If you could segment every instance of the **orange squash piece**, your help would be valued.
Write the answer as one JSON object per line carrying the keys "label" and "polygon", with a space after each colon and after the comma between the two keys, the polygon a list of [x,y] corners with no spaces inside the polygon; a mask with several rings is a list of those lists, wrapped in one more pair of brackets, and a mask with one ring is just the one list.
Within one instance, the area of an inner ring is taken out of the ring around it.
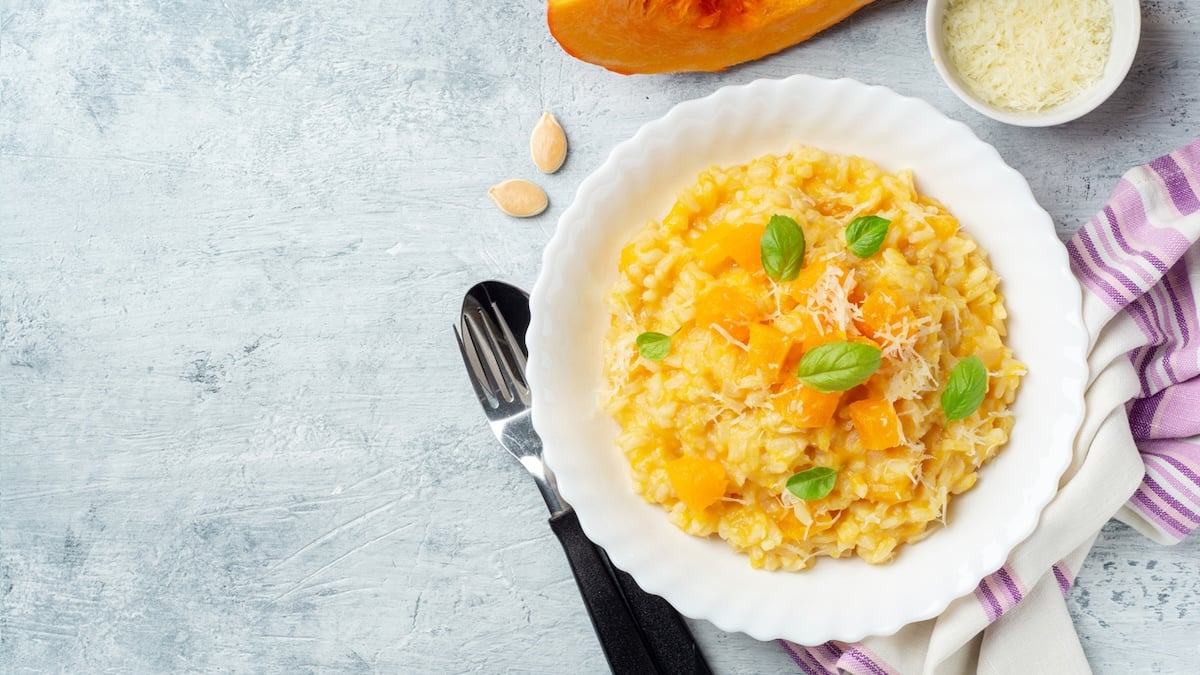
{"label": "orange squash piece", "polygon": [[861,305],[862,323],[859,328],[865,334],[873,337],[881,329],[889,325],[902,304],[897,294],[885,287],[880,286],[868,294]]}
{"label": "orange squash piece", "polygon": [[789,287],[789,291],[800,300],[805,294],[811,291],[818,281],[825,273],[830,263],[826,260],[804,265]]}
{"label": "orange squash piece", "polygon": [[794,385],[777,395],[773,401],[775,408],[790,423],[798,428],[818,428],[830,424],[841,398],[841,392],[822,393],[805,386],[797,381]]}
{"label": "orange squash piece", "polygon": [[821,279],[827,274],[830,267],[834,268],[839,279],[844,281],[847,272],[844,268],[829,261],[825,260],[804,265],[796,278],[785,286],[787,291],[799,304],[803,305],[807,304],[808,297],[814,290]]}
{"label": "orange squash piece", "polygon": [[745,343],[749,336],[748,324],[758,321],[759,313],[756,299],[748,292],[740,287],[720,284],[711,284],[701,291],[697,297],[695,322],[697,326],[707,329],[712,323],[720,326],[736,339]]}
{"label": "orange squash piece", "polygon": [[547,17],[550,32],[567,54],[622,74],[703,71],[718,71],[732,65],[760,58],[804,41],[857,11],[872,0],[658,0],[549,0]]}
{"label": "orange squash piece", "polygon": [[892,402],[885,398],[872,397],[857,401],[848,405],[847,410],[857,431],[863,448],[867,450],[883,450],[898,446],[903,442],[901,425]]}
{"label": "orange squash piece", "polygon": [[729,256],[723,243],[737,226],[732,223],[726,222],[714,226],[703,232],[694,242],[692,246],[701,268],[711,274],[716,274],[722,270],[729,261]]}
{"label": "orange squash piece", "polygon": [[741,267],[751,273],[765,273],[761,259],[761,240],[766,231],[766,224],[744,224],[737,228],[731,237],[727,240],[726,245],[729,256]]}
{"label": "orange squash piece", "polygon": [[910,333],[915,329],[915,316],[897,293],[885,287],[878,287],[870,292],[863,301],[861,306],[862,318],[856,325],[863,334],[875,339],[882,333],[893,334],[892,330],[885,330],[907,319]]}
{"label": "orange squash piece", "polygon": [[747,368],[750,373],[764,373],[771,382],[777,377],[783,364],[789,353],[791,345],[785,334],[770,324],[755,323],[749,325],[748,353]]}
{"label": "orange squash piece", "polygon": [[728,483],[724,467],[718,462],[699,457],[685,455],[666,464],[665,469],[670,483],[676,494],[691,511],[699,512],[721,499]]}
{"label": "orange squash piece", "polygon": [[802,335],[800,340],[791,343],[788,353],[782,365],[781,370],[785,373],[793,375],[797,372],[799,363],[804,353]]}
{"label": "orange squash piece", "polygon": [[800,316],[801,329],[798,334],[802,339],[803,351],[807,351],[821,345],[846,339],[845,333],[840,330],[835,330],[825,325],[820,318],[810,313],[805,313]]}
{"label": "orange squash piece", "polygon": [[761,272],[761,239],[765,231],[766,225],[740,224],[724,222],[704,231],[693,243],[693,248],[702,268],[711,274],[719,273],[730,260],[752,273]]}

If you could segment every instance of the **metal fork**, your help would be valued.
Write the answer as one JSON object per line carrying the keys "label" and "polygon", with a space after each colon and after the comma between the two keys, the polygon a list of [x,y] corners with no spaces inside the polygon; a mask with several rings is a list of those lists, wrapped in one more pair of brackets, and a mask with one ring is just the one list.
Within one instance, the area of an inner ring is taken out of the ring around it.
{"label": "metal fork", "polygon": [[617,673],[684,673],[710,675],[707,664],[681,616],[660,597],[644,592],[629,575],[612,565],[606,554],[586,537],[572,508],[559,495],[554,477],[542,459],[542,443],[532,425],[530,410],[533,395],[524,376],[528,351],[524,339],[529,323],[528,295],[519,288],[497,281],[484,281],[471,288],[464,298],[459,325],[454,332],[473,386],[495,435],[506,449],[531,473],[552,515],[549,523],[564,549],[610,667]]}
{"label": "metal fork", "polygon": [[[505,315],[519,314],[520,305],[508,307],[507,312],[502,311],[491,296],[504,296],[485,282],[472,289],[465,299],[461,315],[462,333],[456,332],[461,353],[468,367],[471,381],[494,433],[504,447],[533,477],[551,513],[556,514],[568,509],[558,492],[554,476],[543,460],[543,445],[532,424],[531,412],[532,398],[525,376],[527,352],[523,340],[514,335]],[[478,298],[475,289],[483,290],[485,298]],[[528,322],[527,296],[525,297],[525,317]],[[490,299],[492,307],[482,304]]]}

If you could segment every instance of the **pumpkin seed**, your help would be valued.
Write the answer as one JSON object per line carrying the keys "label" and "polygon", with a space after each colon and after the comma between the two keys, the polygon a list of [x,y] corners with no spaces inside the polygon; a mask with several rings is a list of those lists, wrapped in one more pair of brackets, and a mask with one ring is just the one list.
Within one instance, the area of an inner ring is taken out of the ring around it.
{"label": "pumpkin seed", "polygon": [[548,207],[548,197],[542,189],[532,182],[521,179],[511,179],[502,182],[490,188],[488,194],[504,214],[516,217],[532,217],[541,213]]}
{"label": "pumpkin seed", "polygon": [[547,174],[556,172],[564,163],[567,151],[567,140],[564,132],[554,116],[548,112],[544,112],[532,133],[530,143],[531,156],[538,169]]}

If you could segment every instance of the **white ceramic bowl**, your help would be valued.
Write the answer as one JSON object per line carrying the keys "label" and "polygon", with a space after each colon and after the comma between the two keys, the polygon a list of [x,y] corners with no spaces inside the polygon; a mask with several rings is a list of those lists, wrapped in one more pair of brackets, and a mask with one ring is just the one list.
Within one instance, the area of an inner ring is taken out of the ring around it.
{"label": "white ceramic bowl", "polygon": [[971,92],[948,59],[942,27],[942,20],[949,0],[928,0],[926,12],[926,40],[934,64],[943,81],[965,103],[983,115],[1011,125],[1030,127],[1052,126],[1072,121],[1090,112],[1108,99],[1125,78],[1131,66],[1139,44],[1141,27],[1140,0],[1110,0],[1113,11],[1112,36],[1109,57],[1102,75],[1091,87],[1064,104],[1036,112],[1015,112],[1001,109],[987,103]]}
{"label": "white ceramic bowl", "polygon": [[[583,182],[544,253],[543,268],[532,291],[528,373],[533,392],[533,418],[564,497],[575,507],[585,532],[648,591],[661,595],[686,615],[761,639],[786,638],[805,645],[893,633],[906,623],[932,617],[1002,565],[1011,549],[1033,530],[1071,456],[1071,444],[1083,412],[1085,334],[1080,317],[1080,292],[1049,216],[1036,203],[1024,179],[964,125],[947,119],[927,103],[859,82],[798,76],[721,89],[707,98],[682,103],[615,148],[603,165]],[[691,537],[670,524],[663,509],[645,502],[631,489],[628,464],[615,443],[618,428],[597,403],[602,384],[602,340],[610,320],[602,298],[616,277],[620,249],[638,227],[664,216],[678,193],[711,164],[742,163],[767,152],[781,152],[797,142],[844,154],[861,154],[891,171],[913,168],[919,190],[942,201],[990,254],[1007,296],[1009,343],[1029,369],[1013,411],[1017,419],[1008,447],[982,471],[978,485],[950,503],[947,527],[902,550],[889,565],[871,566],[857,559],[822,560],[800,573],[758,571],[721,540]]]}

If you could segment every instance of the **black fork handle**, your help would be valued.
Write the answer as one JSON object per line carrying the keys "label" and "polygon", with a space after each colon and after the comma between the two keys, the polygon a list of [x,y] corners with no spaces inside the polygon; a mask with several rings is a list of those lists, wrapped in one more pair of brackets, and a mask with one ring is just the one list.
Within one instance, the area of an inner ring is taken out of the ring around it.
{"label": "black fork handle", "polygon": [[569,509],[550,517],[550,526],[564,548],[586,607],[611,669],[617,675],[662,673],[667,674],[712,675],[682,616],[665,601],[642,590],[631,577],[613,566],[603,551],[586,537],[573,510]]}

